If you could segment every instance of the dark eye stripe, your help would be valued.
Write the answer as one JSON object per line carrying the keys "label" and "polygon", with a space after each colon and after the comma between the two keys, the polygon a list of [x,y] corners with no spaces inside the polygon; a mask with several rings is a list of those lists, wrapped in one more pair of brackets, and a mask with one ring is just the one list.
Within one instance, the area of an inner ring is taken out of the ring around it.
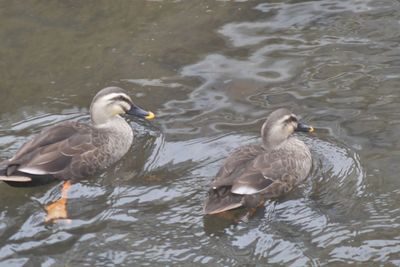
{"label": "dark eye stripe", "polygon": [[120,95],[118,96],[117,96],[111,99],[111,100],[116,101],[122,101],[128,103],[130,105],[132,104],[130,100],[130,99],[127,98],[127,97]]}
{"label": "dark eye stripe", "polygon": [[289,118],[285,120],[285,123],[297,122],[298,121],[296,117],[292,116],[289,117]]}

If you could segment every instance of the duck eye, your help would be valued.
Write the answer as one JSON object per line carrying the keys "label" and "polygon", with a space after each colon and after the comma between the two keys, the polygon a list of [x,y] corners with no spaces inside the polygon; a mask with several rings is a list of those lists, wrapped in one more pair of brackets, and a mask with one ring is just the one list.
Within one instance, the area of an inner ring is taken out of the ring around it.
{"label": "duck eye", "polygon": [[129,102],[128,103],[130,102],[126,97],[122,96],[118,96],[112,99],[115,101]]}
{"label": "duck eye", "polygon": [[296,117],[292,116],[290,116],[286,121],[285,119],[285,123],[288,124],[293,122],[297,122],[298,121]]}
{"label": "duck eye", "polygon": [[131,105],[131,100],[125,96],[120,95],[118,96],[117,96],[111,99],[111,102],[124,102],[130,105]]}

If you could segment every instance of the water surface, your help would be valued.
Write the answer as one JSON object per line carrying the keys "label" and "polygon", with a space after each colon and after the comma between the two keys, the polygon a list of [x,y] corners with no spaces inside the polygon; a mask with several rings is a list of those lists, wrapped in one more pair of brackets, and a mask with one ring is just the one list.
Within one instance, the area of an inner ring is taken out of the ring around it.
{"label": "water surface", "polygon": [[[45,127],[66,120],[88,121],[88,106],[94,94],[103,87],[114,85],[124,87],[139,105],[151,109],[159,116],[153,123],[130,121],[138,134],[135,144],[124,159],[106,171],[71,186],[68,207],[71,223],[44,224],[45,205],[60,198],[60,183],[28,189],[11,188],[4,184],[0,184],[0,263],[4,266],[140,266],[188,265],[229,266],[268,264],[295,266],[346,265],[400,265],[400,241],[399,160],[400,102],[398,87],[400,83],[399,2],[387,0],[371,1],[209,1],[124,1],[0,2],[0,92],[0,158],[9,158],[26,141]],[[315,161],[308,181],[284,198],[269,202],[250,219],[203,218],[202,205],[210,182],[226,156],[238,146],[259,141],[259,129],[267,115],[277,107],[290,107],[306,121],[322,129],[315,134],[298,136],[310,146]]]}

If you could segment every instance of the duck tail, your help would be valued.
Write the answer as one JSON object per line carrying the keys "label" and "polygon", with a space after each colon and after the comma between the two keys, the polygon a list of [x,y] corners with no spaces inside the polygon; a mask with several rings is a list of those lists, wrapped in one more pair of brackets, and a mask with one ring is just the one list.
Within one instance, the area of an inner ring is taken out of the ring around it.
{"label": "duck tail", "polygon": [[1,175],[0,177],[0,181],[11,182],[30,182],[33,180],[29,177],[23,176],[7,176]]}
{"label": "duck tail", "polygon": [[209,196],[204,205],[203,212],[204,214],[209,215],[215,214],[234,209],[238,208],[243,206],[243,196],[235,194],[230,193],[229,188],[219,188],[215,189],[211,189],[209,192]]}
{"label": "duck tail", "polygon": [[30,177],[21,175],[7,175],[8,164],[8,160],[5,160],[0,162],[0,181],[3,181],[9,184],[12,183],[24,183],[31,182],[32,180]]}

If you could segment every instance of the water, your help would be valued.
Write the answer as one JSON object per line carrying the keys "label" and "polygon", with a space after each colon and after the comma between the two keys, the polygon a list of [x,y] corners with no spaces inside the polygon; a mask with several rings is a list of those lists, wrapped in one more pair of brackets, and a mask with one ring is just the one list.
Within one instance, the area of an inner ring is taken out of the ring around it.
{"label": "water", "polygon": [[[45,224],[45,205],[60,198],[60,183],[29,189],[17,189],[0,184],[0,262],[2,266],[126,266],[203,265],[212,266],[267,265],[310,266],[331,265],[400,265],[400,196],[399,163],[400,98],[398,93],[400,52],[399,39],[400,3],[388,0],[368,1],[209,1],[136,1],[132,2],[86,1],[51,1],[0,2],[0,92],[0,137],[1,159],[11,157],[22,144],[44,127],[69,119],[88,121],[88,106],[93,95],[101,88],[114,85],[126,88],[138,104],[155,112],[159,118],[151,123],[130,121],[139,134],[135,144],[123,160],[107,171],[73,185],[69,193],[68,209],[71,222]],[[316,134],[300,136],[311,148],[315,161],[308,181],[283,199],[269,203],[247,220],[202,217],[202,206],[208,186],[226,156],[236,147],[257,141],[263,120],[273,110],[282,106],[291,108],[308,122],[320,129]]]}

